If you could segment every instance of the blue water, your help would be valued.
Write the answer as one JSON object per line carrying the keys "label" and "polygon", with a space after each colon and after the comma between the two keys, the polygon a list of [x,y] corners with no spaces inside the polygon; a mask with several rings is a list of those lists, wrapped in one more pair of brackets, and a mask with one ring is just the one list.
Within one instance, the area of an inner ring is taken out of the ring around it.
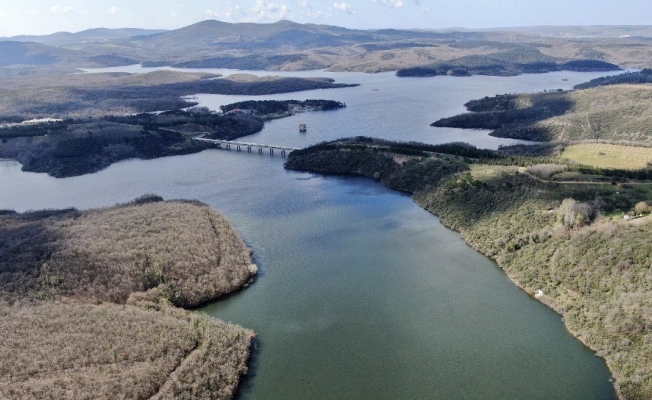
{"label": "blue water", "polygon": [[[69,207],[90,208],[128,201],[144,193],[157,193],[166,198],[193,198],[217,208],[235,225],[252,249],[262,272],[254,285],[201,310],[212,315],[256,330],[258,341],[250,376],[245,380],[240,397],[247,399],[611,399],[615,397],[605,363],[566,331],[559,316],[513,285],[495,263],[468,247],[457,233],[442,226],[438,219],[417,206],[408,196],[387,189],[372,180],[321,176],[284,170],[281,157],[211,149],[198,154],[146,161],[128,160],[91,175],[62,179],[22,171],[16,162],[0,162],[0,207],[20,210]],[[349,108],[333,112],[304,114],[270,123],[254,140],[297,146],[353,133],[435,143],[455,139],[472,141],[487,148],[506,142],[487,138],[486,132],[441,131],[422,124],[463,109],[461,104],[469,99],[502,92],[537,90],[588,79],[590,75],[564,73],[506,78],[475,77],[460,79],[445,77],[403,81],[389,75],[338,74],[338,81],[364,80],[362,87],[303,94],[308,98],[325,97],[347,102]],[[203,104],[214,106],[237,97],[199,96]],[[302,136],[296,128],[301,118],[308,118],[309,132]],[[396,108],[421,110],[398,119]],[[387,90],[397,95],[378,98],[375,103],[366,100]],[[373,81],[380,90],[371,92]],[[282,98],[300,98],[301,93]]]}

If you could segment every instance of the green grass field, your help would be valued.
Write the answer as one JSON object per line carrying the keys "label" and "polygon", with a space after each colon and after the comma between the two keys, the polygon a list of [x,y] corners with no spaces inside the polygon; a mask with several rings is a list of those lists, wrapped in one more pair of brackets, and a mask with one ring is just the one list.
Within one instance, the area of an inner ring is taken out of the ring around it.
{"label": "green grass field", "polygon": [[607,144],[579,144],[566,147],[562,154],[563,158],[582,164],[605,168],[632,169],[638,169],[645,168],[648,162],[652,162],[652,148],[627,146]]}

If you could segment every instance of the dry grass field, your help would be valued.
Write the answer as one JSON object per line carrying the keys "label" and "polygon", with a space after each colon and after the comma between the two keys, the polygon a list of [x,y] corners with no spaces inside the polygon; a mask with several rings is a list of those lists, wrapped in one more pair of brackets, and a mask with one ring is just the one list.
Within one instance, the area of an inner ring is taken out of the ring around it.
{"label": "dry grass field", "polygon": [[196,306],[242,287],[255,274],[246,245],[226,219],[206,205],[192,202],[161,202],[150,198],[125,205],[83,212],[72,210],[0,215],[0,359],[0,398],[16,399],[179,398],[227,399],[232,397],[240,378],[246,371],[253,332],[203,315],[178,308]]}
{"label": "dry grass field", "polygon": [[639,147],[597,143],[595,144],[579,144],[567,146],[563,152],[562,157],[577,163],[587,165],[603,168],[632,169],[638,169],[645,168],[652,159],[652,148],[644,147]]}

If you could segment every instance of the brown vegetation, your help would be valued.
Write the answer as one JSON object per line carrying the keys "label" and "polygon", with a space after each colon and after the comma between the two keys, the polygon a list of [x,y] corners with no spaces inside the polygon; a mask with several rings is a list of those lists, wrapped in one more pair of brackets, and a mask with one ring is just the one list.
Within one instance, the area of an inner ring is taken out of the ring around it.
{"label": "brown vegetation", "polygon": [[48,398],[210,398],[219,399],[232,397],[241,375],[246,373],[252,331],[224,323],[204,315],[175,308],[196,306],[242,287],[255,272],[246,245],[226,219],[205,205],[192,202],[163,202],[154,197],[144,197],[131,204],[83,212],[72,210],[0,214],[0,334],[3,338],[0,348],[0,398]]}

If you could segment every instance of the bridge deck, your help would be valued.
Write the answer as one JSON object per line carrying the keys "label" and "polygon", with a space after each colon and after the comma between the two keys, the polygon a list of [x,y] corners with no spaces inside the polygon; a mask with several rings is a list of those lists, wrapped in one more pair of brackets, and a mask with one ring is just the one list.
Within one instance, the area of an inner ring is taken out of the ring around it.
{"label": "bridge deck", "polygon": [[194,140],[212,143],[246,147],[253,147],[262,148],[283,150],[287,151],[300,150],[301,148],[263,144],[258,143],[242,142],[225,140],[215,139],[208,139],[201,137],[196,137],[192,139]]}

